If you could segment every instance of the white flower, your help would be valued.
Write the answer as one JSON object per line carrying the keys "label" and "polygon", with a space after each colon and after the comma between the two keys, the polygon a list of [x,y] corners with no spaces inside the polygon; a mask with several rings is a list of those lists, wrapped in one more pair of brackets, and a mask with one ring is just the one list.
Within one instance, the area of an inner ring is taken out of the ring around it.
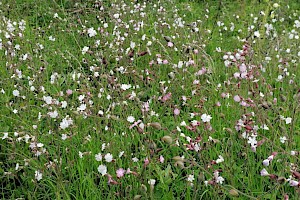
{"label": "white flower", "polygon": [[128,116],[127,119],[128,122],[133,123],[135,120],[136,119],[132,116]]}
{"label": "white flower", "polygon": [[52,97],[50,96],[43,96],[43,100],[47,103],[45,104],[51,104],[52,102]]}
{"label": "white flower", "polygon": [[286,124],[290,124],[292,122],[292,118],[288,117],[286,119],[285,117]]}
{"label": "white flower", "polygon": [[83,158],[83,154],[80,150],[79,152],[79,157],[82,158]]}
{"label": "white flower", "polygon": [[8,132],[4,132],[3,134],[4,134],[2,138],[3,141],[5,139],[8,138]]}
{"label": "white flower", "polygon": [[219,176],[216,178],[216,183],[222,184],[225,180],[223,177]]}
{"label": "white flower", "polygon": [[113,158],[112,154],[108,153],[107,153],[104,158],[105,158],[106,163],[107,162],[111,162],[113,159]]}
{"label": "white flower", "polygon": [[55,41],[56,40],[53,36],[49,36],[49,40],[51,41]]}
{"label": "white flower", "polygon": [[263,176],[268,176],[269,174],[265,168],[263,168],[260,173],[262,177]]}
{"label": "white flower", "polygon": [[213,118],[211,116],[206,114],[202,114],[201,116],[201,120],[204,122],[211,122],[209,121]]}
{"label": "white flower", "polygon": [[282,137],[280,137],[280,142],[282,143],[286,143],[284,142],[288,139],[284,136]]}
{"label": "white flower", "polygon": [[131,88],[131,85],[129,84],[122,84],[121,87],[121,89],[125,91],[126,90]]}
{"label": "white flower", "polygon": [[56,110],[52,112],[48,112],[48,115],[52,118],[57,118],[58,114],[58,112]]}
{"label": "white flower", "polygon": [[107,167],[104,165],[99,165],[97,169],[98,169],[98,172],[102,174],[102,176],[106,175],[107,173]]}
{"label": "white flower", "polygon": [[13,95],[17,97],[18,97],[20,93],[19,92],[18,90],[13,90]]}
{"label": "white flower", "polygon": [[265,130],[269,130],[269,128],[265,123],[264,126],[263,124],[261,128]]}
{"label": "white flower", "polygon": [[66,108],[67,106],[67,102],[66,101],[62,101],[61,104],[61,108]]}
{"label": "white flower", "polygon": [[147,182],[151,185],[155,185],[156,181],[155,179],[151,179]]}
{"label": "white flower", "polygon": [[117,13],[112,16],[116,19],[118,19],[120,16],[120,14]]}
{"label": "white flower", "polygon": [[254,36],[259,38],[260,36],[260,35],[259,31],[255,31],[254,34]]}
{"label": "white flower", "polygon": [[86,104],[81,104],[77,109],[77,111],[84,111],[86,108]]}
{"label": "white flower", "polygon": [[216,163],[219,163],[224,162],[224,159],[220,154],[219,157],[216,161]]}
{"label": "white flower", "polygon": [[38,170],[36,171],[35,172],[35,178],[38,182],[39,181],[42,179],[42,173]]}
{"label": "white flower", "polygon": [[257,142],[256,137],[248,137],[248,142],[251,146],[252,147],[256,146]]}
{"label": "white flower", "polygon": [[135,157],[133,158],[132,159],[133,162],[138,162],[139,160],[139,159]]}
{"label": "white flower", "polygon": [[83,46],[82,52],[83,56],[89,49],[89,47],[85,46],[84,48]]}
{"label": "white flower", "polygon": [[93,37],[97,35],[97,33],[92,26],[91,28],[89,28],[87,32],[88,32],[89,37]]}
{"label": "white flower", "polygon": [[69,127],[69,126],[73,124],[73,120],[67,116],[66,116],[62,121],[60,124],[60,128],[65,129]]}
{"label": "white flower", "polygon": [[102,161],[102,157],[101,153],[99,153],[95,155],[96,162],[97,161]]}
{"label": "white flower", "polygon": [[294,180],[290,180],[289,182],[290,186],[295,187],[299,185],[299,182]]}
{"label": "white flower", "polygon": [[187,181],[192,182],[193,182],[195,178],[194,179],[194,175],[190,174],[192,175],[188,175],[187,180]]}
{"label": "white flower", "polygon": [[135,48],[135,42],[132,42],[131,40],[130,44],[130,48],[133,49]]}
{"label": "white flower", "polygon": [[265,166],[269,166],[270,162],[270,160],[269,159],[265,159],[263,162],[264,167]]}
{"label": "white flower", "polygon": [[121,151],[119,154],[119,158],[123,156],[124,152],[125,151]]}
{"label": "white flower", "polygon": [[62,134],[61,138],[63,139],[61,140],[66,140],[67,138],[67,134]]}

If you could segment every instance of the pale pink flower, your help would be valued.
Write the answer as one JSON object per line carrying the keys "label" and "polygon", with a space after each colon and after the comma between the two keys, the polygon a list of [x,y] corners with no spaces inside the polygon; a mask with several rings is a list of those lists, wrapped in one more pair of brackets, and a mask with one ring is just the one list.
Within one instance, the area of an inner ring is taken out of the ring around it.
{"label": "pale pink flower", "polygon": [[179,115],[180,114],[180,110],[177,108],[175,108],[174,111],[174,115]]}
{"label": "pale pink flower", "polygon": [[119,178],[123,177],[126,171],[127,170],[122,169],[124,168],[119,168],[116,172],[118,178]]}
{"label": "pale pink flower", "polygon": [[265,168],[263,168],[260,173],[262,177],[263,176],[268,176],[269,174]]}
{"label": "pale pink flower", "polygon": [[159,161],[162,163],[164,163],[164,157],[162,155],[159,157]]}

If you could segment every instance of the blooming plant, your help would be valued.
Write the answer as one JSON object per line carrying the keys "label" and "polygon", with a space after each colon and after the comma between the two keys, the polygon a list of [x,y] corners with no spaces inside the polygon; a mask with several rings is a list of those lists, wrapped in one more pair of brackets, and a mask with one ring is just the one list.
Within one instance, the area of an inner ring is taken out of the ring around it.
{"label": "blooming plant", "polygon": [[300,106],[300,38],[300,21],[299,4],[297,0],[283,1],[251,1],[239,4],[226,0],[218,2],[212,1],[191,1],[167,0],[161,1],[97,0],[75,1],[18,1],[2,0],[0,4],[0,164],[1,187],[0,199],[225,199],[298,199],[300,192]]}

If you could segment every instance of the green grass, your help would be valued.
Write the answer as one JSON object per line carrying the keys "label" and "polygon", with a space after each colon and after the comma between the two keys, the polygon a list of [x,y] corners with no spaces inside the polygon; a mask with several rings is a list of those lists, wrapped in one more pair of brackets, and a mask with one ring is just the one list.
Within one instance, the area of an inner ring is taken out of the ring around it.
{"label": "green grass", "polygon": [[[298,181],[300,148],[299,91],[300,80],[299,59],[300,46],[298,21],[300,5],[295,1],[277,1],[280,7],[274,7],[274,1],[148,1],[138,2],[117,0],[113,1],[35,0],[2,1],[0,28],[1,45],[0,52],[0,169],[0,199],[246,199],[284,199],[285,194],[291,199],[297,199],[300,193],[299,186],[291,186],[292,180]],[[243,45],[248,45],[244,61],[232,62],[232,66],[226,68],[223,55],[234,55],[244,49]],[[238,79],[234,76],[243,62],[247,69],[246,77]],[[255,153],[248,142],[254,134],[258,144]],[[132,124],[126,119],[132,115],[140,125],[130,128]],[[62,128],[62,121],[68,117],[74,121],[66,128]],[[132,171],[118,178],[116,171],[121,168]],[[277,151],[269,166],[264,166],[263,161]],[[108,171],[104,176],[98,171],[98,165],[105,165]],[[212,116],[211,122],[205,122],[200,118],[204,114]],[[234,100],[237,95],[248,105],[244,107]],[[97,34],[89,38],[88,31],[92,26]],[[25,29],[21,31],[18,24],[22,20],[26,21]],[[107,162],[104,156],[110,153],[113,157],[113,162]],[[259,175],[264,167],[269,172],[268,176]],[[96,161],[95,155],[101,153],[102,161]],[[218,182],[216,176],[217,171],[224,181]],[[122,90],[122,84],[130,84],[130,88]],[[59,114],[53,118],[49,117],[54,110]],[[52,102],[47,104],[45,99],[52,96]],[[268,33],[265,24],[273,25]],[[175,107],[181,111],[179,115],[174,114]],[[90,48],[86,53],[81,52],[85,46]],[[216,162],[221,154],[225,161]],[[205,68],[204,75],[195,74]],[[291,123],[285,123],[288,117],[292,118]],[[38,181],[37,172],[43,175]],[[239,120],[244,124],[238,129]],[[280,137],[287,137],[283,144]],[[87,107],[79,111],[83,103]],[[148,100],[149,110],[144,107]],[[262,126],[267,126],[270,130],[264,130]],[[9,34],[10,27],[16,28]],[[72,90],[72,94],[67,94],[67,90]],[[149,184],[153,178],[155,185]],[[282,80],[278,80],[279,75],[283,76]],[[56,41],[50,41],[51,35]],[[143,51],[148,54],[140,56]],[[14,95],[19,90],[19,96]]]}

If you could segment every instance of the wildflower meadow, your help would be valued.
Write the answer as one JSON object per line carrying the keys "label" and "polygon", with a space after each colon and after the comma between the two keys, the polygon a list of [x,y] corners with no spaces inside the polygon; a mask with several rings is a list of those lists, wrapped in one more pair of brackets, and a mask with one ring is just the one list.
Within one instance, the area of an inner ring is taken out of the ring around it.
{"label": "wildflower meadow", "polygon": [[171,199],[203,200],[217,199],[296,200],[300,198],[300,1],[294,0],[144,0],[0,0],[0,199],[30,200],[47,199],[101,200],[106,199]]}

